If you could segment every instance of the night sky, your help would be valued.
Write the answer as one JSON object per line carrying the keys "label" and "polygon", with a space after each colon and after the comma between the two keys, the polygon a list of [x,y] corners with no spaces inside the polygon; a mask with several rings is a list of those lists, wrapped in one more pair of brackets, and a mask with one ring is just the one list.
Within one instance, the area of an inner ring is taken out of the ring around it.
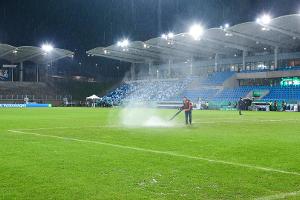
{"label": "night sky", "polygon": [[72,51],[76,51],[77,60],[88,63],[87,59],[84,52],[92,48],[99,46],[106,46],[116,42],[123,37],[127,37],[131,40],[146,40],[160,35],[165,32],[172,31],[176,33],[187,31],[189,24],[200,21],[207,27],[218,27],[225,23],[235,24],[247,21],[253,21],[260,13],[265,12],[271,13],[273,17],[300,12],[300,0],[0,0],[0,42],[18,46],[25,45],[31,45],[40,46],[42,42],[47,41],[53,43],[55,47],[68,49]]}

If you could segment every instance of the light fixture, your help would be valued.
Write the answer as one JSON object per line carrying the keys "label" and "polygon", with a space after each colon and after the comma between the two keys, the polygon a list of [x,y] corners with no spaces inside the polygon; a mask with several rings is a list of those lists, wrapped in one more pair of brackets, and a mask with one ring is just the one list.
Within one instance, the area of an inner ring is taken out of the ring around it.
{"label": "light fixture", "polygon": [[262,29],[260,30],[265,31],[269,31],[270,29],[266,27],[262,27]]}
{"label": "light fixture", "polygon": [[168,38],[166,34],[162,34],[161,37],[162,39],[166,39],[167,41]]}
{"label": "light fixture", "polygon": [[41,47],[44,52],[49,53],[52,51],[53,51],[54,48],[53,45],[49,44],[50,43],[46,43],[41,46]]}
{"label": "light fixture", "polygon": [[129,40],[128,39],[124,39],[122,40],[117,42],[117,46],[120,47],[125,48],[123,47],[128,47],[129,45]]}
{"label": "light fixture", "polygon": [[172,39],[174,37],[174,33],[170,32],[169,32],[167,36],[168,36],[168,39]]}
{"label": "light fixture", "polygon": [[191,26],[189,30],[189,35],[195,40],[200,40],[200,38],[203,34],[204,30],[202,26],[198,24],[195,24]]}
{"label": "light fixture", "polygon": [[263,14],[262,16],[256,19],[256,22],[263,25],[267,25],[271,22],[271,18],[272,19],[270,15],[266,14]]}
{"label": "light fixture", "polygon": [[175,38],[174,37],[174,33],[172,32],[167,33],[169,34],[163,34],[162,33],[161,38],[166,40],[171,39]]}

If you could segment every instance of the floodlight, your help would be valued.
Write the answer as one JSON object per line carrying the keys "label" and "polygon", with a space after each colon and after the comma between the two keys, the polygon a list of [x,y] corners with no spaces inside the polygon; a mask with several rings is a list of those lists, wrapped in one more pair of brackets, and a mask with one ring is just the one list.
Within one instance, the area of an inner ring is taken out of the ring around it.
{"label": "floodlight", "polygon": [[123,44],[126,48],[129,44],[129,43],[128,39],[124,39],[126,40],[123,40]]}
{"label": "floodlight", "polygon": [[122,47],[122,48],[130,46],[129,45],[129,40],[127,39],[123,39],[122,41],[118,41],[117,44],[118,47]]}
{"label": "floodlight", "polygon": [[167,36],[168,36],[168,39],[172,39],[174,37],[174,33],[170,32],[169,32]]}
{"label": "floodlight", "polygon": [[229,28],[230,26],[227,22],[224,26],[225,29]]}
{"label": "floodlight", "polygon": [[267,25],[271,22],[271,18],[272,19],[270,15],[266,14],[263,14],[262,16],[256,19],[256,22],[260,24]]}
{"label": "floodlight", "polygon": [[189,35],[193,37],[193,39],[197,40],[201,39],[200,38],[203,34],[204,30],[202,26],[198,24],[195,24],[191,26],[189,30]]}
{"label": "floodlight", "polygon": [[171,39],[175,38],[174,37],[174,33],[172,32],[167,33],[169,34],[163,34],[162,33],[161,38],[166,40]]}
{"label": "floodlight", "polygon": [[43,47],[41,47],[44,52],[48,53],[52,51],[53,51],[54,47],[50,44],[46,43],[41,46]]}
{"label": "floodlight", "polygon": [[270,29],[266,27],[262,27],[262,29],[260,30],[265,31],[269,31]]}
{"label": "floodlight", "polygon": [[162,34],[161,37],[161,38],[166,39],[168,38],[166,34]]}

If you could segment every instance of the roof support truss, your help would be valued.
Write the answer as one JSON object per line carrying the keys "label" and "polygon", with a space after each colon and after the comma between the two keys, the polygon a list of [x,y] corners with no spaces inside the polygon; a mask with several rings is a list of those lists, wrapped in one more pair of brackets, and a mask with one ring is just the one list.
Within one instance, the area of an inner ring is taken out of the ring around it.
{"label": "roof support truss", "polygon": [[[273,41],[267,39],[263,39],[258,37],[252,36],[242,33],[235,31],[229,30],[226,32],[228,32],[234,35],[247,39],[254,41],[254,42],[258,42],[262,44],[268,45],[273,47],[277,47],[279,45],[278,41],[277,43]],[[286,46],[288,45],[283,44],[279,44],[282,46]]]}

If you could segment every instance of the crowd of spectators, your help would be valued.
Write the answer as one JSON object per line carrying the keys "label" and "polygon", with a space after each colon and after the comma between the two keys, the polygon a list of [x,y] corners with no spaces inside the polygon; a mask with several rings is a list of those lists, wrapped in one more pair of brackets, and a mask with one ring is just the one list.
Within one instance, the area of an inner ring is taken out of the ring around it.
{"label": "crowd of spectators", "polygon": [[156,102],[168,100],[173,97],[181,93],[191,81],[188,77],[187,79],[168,79],[156,80],[134,81],[125,83],[116,89],[112,91],[102,98],[99,103],[104,106],[115,105],[119,105],[126,101],[145,102],[149,101]]}

